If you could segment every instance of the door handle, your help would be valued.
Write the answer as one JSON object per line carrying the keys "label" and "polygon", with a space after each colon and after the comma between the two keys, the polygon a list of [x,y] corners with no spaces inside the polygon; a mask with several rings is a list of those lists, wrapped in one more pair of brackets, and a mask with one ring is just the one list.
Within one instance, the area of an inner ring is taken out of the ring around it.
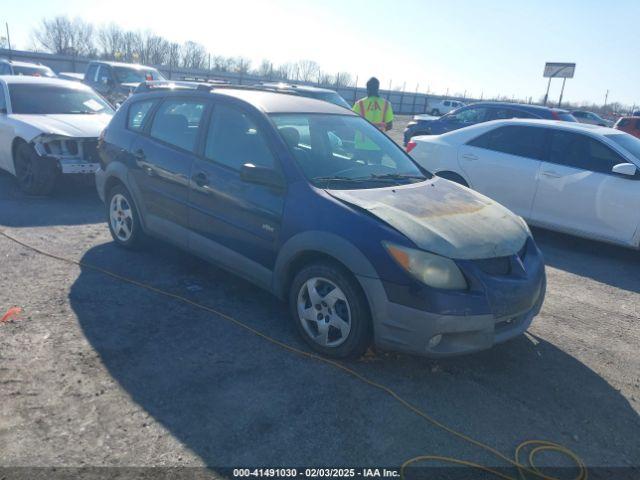
{"label": "door handle", "polygon": [[208,186],[208,176],[203,172],[199,172],[198,174],[194,175],[192,179],[197,186],[202,188]]}
{"label": "door handle", "polygon": [[562,176],[561,175],[554,171],[542,171],[542,174],[548,177],[554,178],[558,178]]}
{"label": "door handle", "polygon": [[466,153],[462,155],[463,158],[469,160],[473,161],[478,159],[479,158],[475,155],[470,153]]}
{"label": "door handle", "polygon": [[144,161],[146,158],[146,156],[143,150],[141,149],[137,149],[134,153],[134,157],[136,160],[137,161]]}

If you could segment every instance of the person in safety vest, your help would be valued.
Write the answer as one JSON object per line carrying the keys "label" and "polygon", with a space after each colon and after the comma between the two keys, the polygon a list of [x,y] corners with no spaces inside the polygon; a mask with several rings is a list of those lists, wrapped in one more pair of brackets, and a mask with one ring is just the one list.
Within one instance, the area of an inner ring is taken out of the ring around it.
{"label": "person in safety vest", "polygon": [[369,121],[379,129],[384,132],[391,129],[394,115],[390,102],[379,96],[379,89],[380,83],[377,78],[373,77],[366,83],[367,93],[367,97],[358,100],[353,106],[352,110]]}

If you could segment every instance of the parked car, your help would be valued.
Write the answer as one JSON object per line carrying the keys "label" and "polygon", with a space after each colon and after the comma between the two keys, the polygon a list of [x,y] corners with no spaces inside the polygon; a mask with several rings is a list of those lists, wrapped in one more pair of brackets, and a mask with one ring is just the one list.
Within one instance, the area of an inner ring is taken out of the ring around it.
{"label": "parked car", "polygon": [[264,82],[259,84],[259,86],[269,88],[282,93],[296,93],[302,96],[322,100],[347,108],[351,108],[348,102],[334,90],[324,88],[302,85],[291,84],[280,82]]}
{"label": "parked car", "polygon": [[640,138],[640,116],[635,116],[631,117],[620,117],[615,124],[614,128],[632,135],[635,137]]}
{"label": "parked car", "polygon": [[434,99],[433,100],[429,99],[427,103],[428,107],[428,112],[433,116],[440,116],[448,113],[456,109],[464,106],[463,102],[453,100],[439,99],[438,100]]}
{"label": "parked car", "polygon": [[437,119],[412,121],[407,126],[404,132],[404,145],[406,145],[412,137],[420,135],[436,135],[472,125],[492,120],[514,118],[527,118],[550,119],[572,122],[577,121],[570,113],[564,110],[532,105],[495,102],[477,102],[454,111]]}
{"label": "parked car", "polygon": [[50,193],[60,175],[93,174],[98,164],[96,149],[98,135],[109,122],[113,113],[112,108],[89,87],[77,82],[40,77],[14,76],[0,76],[0,168],[17,177],[20,188],[27,194],[44,195]]}
{"label": "parked car", "polygon": [[[539,310],[545,291],[544,263],[524,221],[488,198],[421,170],[401,148],[354,112],[324,101],[257,89],[203,86],[189,89],[157,86],[133,95],[118,109],[99,146],[102,166],[96,175],[97,190],[105,202],[108,225],[116,245],[135,248],[149,235],[162,238],[246,278],[289,302],[291,315],[301,336],[318,352],[335,357],[359,356],[373,340],[379,347],[429,355],[450,355],[480,350],[523,333]],[[330,141],[331,135],[342,139],[338,144]]]}
{"label": "parked car", "polygon": [[5,59],[0,59],[0,75],[21,75],[42,77],[55,78],[56,76],[52,69],[44,65],[40,64],[16,61]]}
{"label": "parked car", "polygon": [[93,88],[115,106],[123,102],[141,82],[150,81],[165,80],[164,76],[156,69],[148,66],[141,65],[107,61],[91,61],[87,67],[84,77],[83,82]]}
{"label": "parked car", "polygon": [[572,111],[571,113],[578,122],[583,123],[601,126],[608,127],[613,127],[614,122],[603,118],[594,112],[584,111],[576,110],[578,111]]}
{"label": "parked car", "polygon": [[488,122],[438,136],[413,138],[416,145],[411,154],[419,164],[440,176],[470,187],[504,205],[534,225],[584,237],[636,248],[640,247],[640,140],[617,130],[578,123],[515,119]]}

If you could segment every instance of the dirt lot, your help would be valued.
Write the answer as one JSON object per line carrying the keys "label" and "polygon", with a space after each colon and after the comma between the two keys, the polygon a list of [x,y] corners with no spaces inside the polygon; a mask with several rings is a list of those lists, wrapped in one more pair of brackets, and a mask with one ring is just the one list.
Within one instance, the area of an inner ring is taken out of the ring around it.
{"label": "dirt lot", "polygon": [[[448,455],[492,465],[505,463],[425,422],[385,394],[329,366],[284,351],[218,317],[90,270],[47,258],[0,237],[0,315],[14,304],[25,310],[14,322],[0,324],[0,466],[82,467],[97,466],[208,466],[213,474],[222,467],[253,466],[397,466],[420,454]],[[534,233],[548,264],[548,293],[546,303],[527,335],[479,354],[440,361],[383,353],[348,364],[369,378],[386,385],[439,420],[511,456],[516,445],[526,439],[546,439],[566,445],[580,455],[592,469],[590,478],[607,478],[614,474],[602,468],[616,468],[616,478],[640,478],[640,449],[640,253],[539,230]],[[103,208],[92,188],[68,185],[49,199],[24,197],[9,176],[0,174],[0,228],[37,247],[117,272],[216,308],[288,344],[303,348],[288,318],[285,306],[263,291],[196,258],[159,242],[140,253],[127,252],[113,246],[104,220]],[[37,470],[0,470],[0,478],[36,478]],[[564,465],[555,455],[541,455],[541,464]],[[85,478],[118,470],[85,471]],[[120,471],[125,479],[132,471]]]}

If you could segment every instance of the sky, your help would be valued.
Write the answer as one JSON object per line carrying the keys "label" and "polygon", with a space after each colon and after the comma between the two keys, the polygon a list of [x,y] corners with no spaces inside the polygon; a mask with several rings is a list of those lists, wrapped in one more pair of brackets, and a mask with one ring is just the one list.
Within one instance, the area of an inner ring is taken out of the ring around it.
{"label": "sky", "polygon": [[[192,40],[201,43],[214,55],[248,57],[256,67],[264,58],[276,64],[304,59],[316,60],[327,72],[348,71],[362,87],[370,76],[378,76],[384,89],[390,86],[441,94],[464,94],[474,98],[502,96],[537,100],[544,95],[548,81],[542,77],[545,62],[575,62],[575,78],[567,80],[564,95],[565,101],[602,103],[608,90],[608,102],[640,105],[640,30],[637,23],[640,16],[640,0],[435,0],[219,0],[175,2],[128,0],[2,0],[0,23],[8,22],[13,48],[26,49],[31,45],[31,34],[44,17],[63,15],[82,18],[98,26],[114,22],[127,29],[148,30],[174,41]],[[562,81],[556,78],[551,84],[550,99],[558,99]]]}

